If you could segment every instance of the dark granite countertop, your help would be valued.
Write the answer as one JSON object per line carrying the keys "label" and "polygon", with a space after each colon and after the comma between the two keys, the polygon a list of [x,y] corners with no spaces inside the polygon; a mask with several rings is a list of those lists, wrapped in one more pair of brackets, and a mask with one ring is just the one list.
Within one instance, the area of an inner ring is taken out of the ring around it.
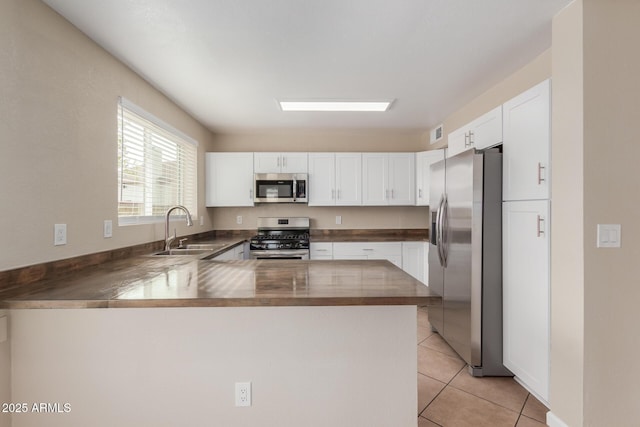
{"label": "dark granite countertop", "polygon": [[195,255],[143,256],[108,263],[72,278],[44,281],[2,295],[1,307],[11,309],[34,308],[106,308],[129,307],[308,306],[368,305],[440,305],[441,298],[431,293],[429,288],[389,262],[381,260],[371,261],[338,260],[334,261],[266,260],[222,261],[207,260]]}
{"label": "dark granite countertop", "polygon": [[[441,298],[431,293],[428,287],[387,261],[335,260],[267,260],[217,261],[210,259],[248,240],[249,235],[231,235],[192,242],[197,244],[210,243],[209,250],[198,254],[158,256],[150,253],[97,263],[79,271],[70,270],[68,274],[3,289],[0,293],[0,308],[18,309],[29,308],[105,308],[128,307],[284,306],[371,305],[441,305]],[[420,240],[420,233],[385,233],[357,232],[345,233],[340,240],[335,233],[312,232],[312,241],[375,241]]]}

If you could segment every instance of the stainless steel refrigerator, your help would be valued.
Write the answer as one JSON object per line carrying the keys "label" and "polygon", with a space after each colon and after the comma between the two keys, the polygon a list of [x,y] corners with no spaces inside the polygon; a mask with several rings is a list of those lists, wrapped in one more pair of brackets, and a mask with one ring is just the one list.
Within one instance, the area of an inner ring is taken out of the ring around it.
{"label": "stainless steel refrigerator", "polygon": [[430,209],[429,288],[443,297],[443,306],[429,308],[428,315],[431,325],[467,363],[473,376],[500,376],[513,375],[502,365],[502,154],[496,149],[479,152],[472,149],[431,165]]}

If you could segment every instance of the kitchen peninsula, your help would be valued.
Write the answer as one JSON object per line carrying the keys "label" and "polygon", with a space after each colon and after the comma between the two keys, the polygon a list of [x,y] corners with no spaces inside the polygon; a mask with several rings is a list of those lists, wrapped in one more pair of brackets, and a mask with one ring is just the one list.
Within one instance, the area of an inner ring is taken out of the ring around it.
{"label": "kitchen peninsula", "polygon": [[[440,297],[430,294],[429,288],[387,261],[214,261],[198,255],[162,256],[146,255],[104,264],[78,278],[62,278],[28,286],[29,291],[3,296],[3,307],[10,310],[13,401],[70,403],[71,412],[56,414],[35,413],[13,414],[13,426],[123,425],[252,425],[359,426],[416,425],[416,306],[440,304]],[[252,407],[235,407],[234,383],[252,382]]]}

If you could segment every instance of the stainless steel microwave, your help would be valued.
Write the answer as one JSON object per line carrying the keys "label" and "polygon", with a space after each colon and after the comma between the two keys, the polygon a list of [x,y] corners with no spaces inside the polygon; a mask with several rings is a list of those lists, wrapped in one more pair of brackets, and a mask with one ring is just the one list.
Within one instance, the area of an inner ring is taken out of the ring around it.
{"label": "stainless steel microwave", "polygon": [[308,188],[308,174],[297,173],[295,174],[270,173],[268,174],[255,174],[255,181],[254,202],[259,203],[308,203],[308,198],[307,190]]}

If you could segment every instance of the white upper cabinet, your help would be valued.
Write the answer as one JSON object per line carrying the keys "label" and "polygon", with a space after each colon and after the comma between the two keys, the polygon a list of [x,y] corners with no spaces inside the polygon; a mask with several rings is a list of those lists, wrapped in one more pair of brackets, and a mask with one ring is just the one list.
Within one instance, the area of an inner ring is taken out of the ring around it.
{"label": "white upper cabinet", "polygon": [[433,150],[416,153],[416,205],[423,206],[428,206],[430,203],[429,197],[430,179],[430,168],[431,164],[444,159],[444,150]]}
{"label": "white upper cabinet", "polygon": [[254,183],[253,164],[253,153],[249,152],[235,153],[223,153],[206,153],[205,175],[206,207],[225,206],[253,206],[253,187]]}
{"label": "white upper cabinet", "polygon": [[503,115],[502,106],[499,106],[458,129],[452,132],[448,136],[448,143],[447,158],[471,148],[482,149],[488,148],[499,144],[503,142]]}
{"label": "white upper cabinet", "polygon": [[415,205],[415,153],[389,153],[389,186],[390,194],[389,205]]}
{"label": "white upper cabinet", "polygon": [[388,205],[388,158],[386,153],[363,153],[362,160],[363,205]]}
{"label": "white upper cabinet", "polygon": [[256,152],[254,155],[254,173],[307,173],[308,169],[307,161],[308,157],[307,153],[290,153],[260,152]]}
{"label": "white upper cabinet", "polygon": [[550,162],[550,81],[546,80],[512,99],[503,105],[504,138],[503,151],[503,200],[507,201],[518,200],[540,200],[549,198]]}
{"label": "white upper cabinet", "polygon": [[472,123],[469,132],[469,142],[471,146],[477,149],[485,149],[499,144],[503,142],[503,124],[502,115],[503,113],[502,106],[498,106],[492,110],[476,119]]}
{"label": "white upper cabinet", "polygon": [[357,206],[362,204],[362,153],[335,153],[335,168],[336,200],[334,204],[344,206]]}
{"label": "white upper cabinet", "polygon": [[361,188],[362,176],[361,172],[362,164],[362,158],[361,153],[309,153],[309,206],[331,206],[335,205],[350,206],[357,206],[362,204],[362,192]]}
{"label": "white upper cabinet", "polygon": [[362,171],[363,205],[415,205],[415,153],[362,153]]}
{"label": "white upper cabinet", "polygon": [[335,205],[335,153],[309,153],[308,162],[308,172],[309,176],[308,187],[308,206],[322,206]]}
{"label": "white upper cabinet", "polygon": [[466,127],[461,127],[452,132],[448,134],[448,144],[446,152],[447,157],[450,157],[471,148],[468,144],[468,131]]}

